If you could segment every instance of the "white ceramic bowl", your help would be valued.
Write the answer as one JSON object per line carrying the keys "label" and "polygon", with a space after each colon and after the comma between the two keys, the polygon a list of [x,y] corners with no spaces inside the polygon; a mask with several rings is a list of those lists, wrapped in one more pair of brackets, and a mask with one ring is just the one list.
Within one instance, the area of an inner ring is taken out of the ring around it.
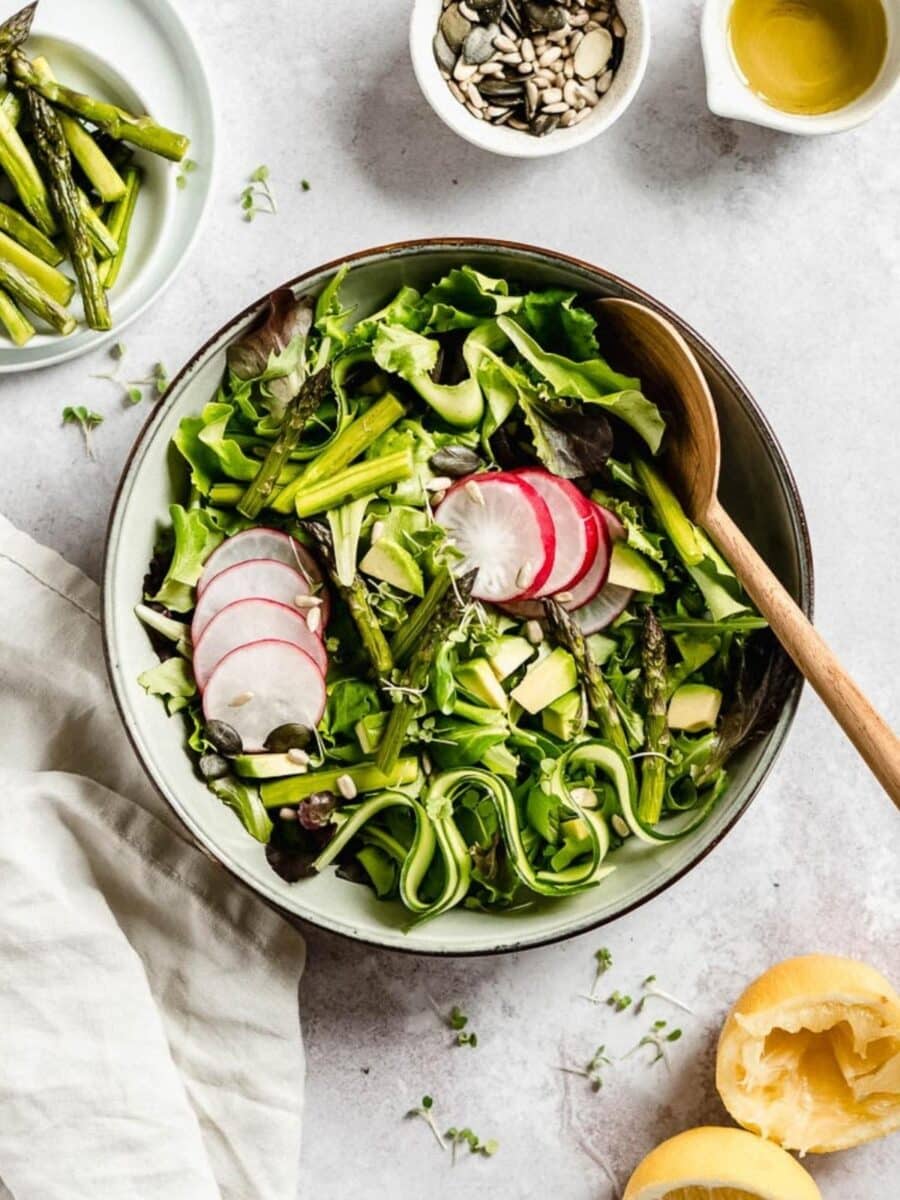
{"label": "white ceramic bowl", "polygon": [[[168,522],[168,506],[186,487],[184,465],[169,444],[181,418],[199,411],[214,393],[222,377],[227,346],[258,318],[265,301],[261,298],[208,340],[178,375],[138,437],[120,482],[110,521],[103,576],[104,640],[114,694],[132,743],[149,776],[200,845],[226,869],[285,914],[356,939],[396,949],[435,954],[497,953],[551,942],[608,922],[661,892],[705,856],[745,810],[771,766],[790,726],[800,689],[798,681],[773,731],[731,760],[732,787],[696,835],[664,848],[649,848],[632,841],[613,857],[616,870],[596,889],[563,901],[536,900],[533,905],[499,915],[456,909],[431,922],[408,929],[408,914],[400,904],[379,903],[369,889],[337,879],[333,872],[291,885],[279,878],[267,865],[263,847],[247,834],[233,814],[199,781],[185,747],[185,728],[181,717],[167,718],[163,704],[140,689],[136,677],[156,661],[145,631],[133,614],[159,527]],[[758,408],[724,361],[674,314],[631,285],[587,263],[533,247],[475,239],[450,239],[403,243],[351,255],[346,297],[360,318],[378,309],[403,284],[421,287],[462,263],[530,285],[574,288],[586,296],[617,295],[648,304],[674,322],[698,355],[716,400],[723,441],[722,496],[727,508],[808,613],[811,609],[812,573],[809,543],[800,500],[785,458]],[[329,263],[291,282],[298,293],[318,292],[340,263]]]}
{"label": "white ceramic bowl", "polygon": [[442,8],[442,0],[414,0],[410,26],[410,50],[414,71],[422,92],[437,115],[462,138],[483,149],[504,156],[528,158],[547,157],[586,144],[611,126],[629,107],[643,79],[649,55],[650,28],[647,0],[618,0],[618,9],[627,29],[622,60],[609,90],[596,107],[591,117],[567,129],[558,129],[542,138],[476,119],[451,93],[434,57],[433,42]]}
{"label": "white ceramic bowl", "polygon": [[746,121],[787,133],[810,136],[842,132],[858,126],[871,118],[892,95],[900,81],[900,0],[882,0],[888,21],[888,49],[883,66],[873,85],[852,103],[834,112],[811,115],[787,114],[766,103],[747,86],[734,57],[729,31],[729,16],[734,0],[706,0],[701,23],[701,40],[707,80],[707,99],[710,110],[719,116]]}
{"label": "white ceramic bowl", "polygon": [[[189,29],[171,0],[41,0],[28,50],[46,55],[60,80],[80,90],[139,112],[150,111],[163,123],[192,137],[189,155],[197,164],[183,190],[176,187],[177,165],[145,151],[136,151],[135,159],[145,172],[121,274],[110,294],[113,330],[93,332],[82,324],[67,338],[41,331],[22,348],[0,335],[0,374],[32,370],[71,359],[120,338],[127,327],[150,306],[185,264],[201,229],[212,196],[216,151],[215,120],[210,82]],[[83,315],[77,293],[71,307],[77,319]],[[71,263],[64,263],[63,272],[72,275]]]}

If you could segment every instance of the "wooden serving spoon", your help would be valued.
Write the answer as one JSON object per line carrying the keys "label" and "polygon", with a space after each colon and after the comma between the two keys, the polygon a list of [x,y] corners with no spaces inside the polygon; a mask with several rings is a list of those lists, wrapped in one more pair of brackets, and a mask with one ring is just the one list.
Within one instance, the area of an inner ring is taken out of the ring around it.
{"label": "wooden serving spoon", "polygon": [[782,645],[830,711],[893,801],[900,809],[900,740],[869,702],[779,580],[721,506],[717,497],[720,466],[720,438],[717,417],[709,387],[693,352],[670,322],[644,306],[628,300],[607,298],[596,304],[611,337],[615,339],[617,365],[620,359],[627,370],[641,377],[647,390],[671,415],[666,441],[667,475],[690,517],[710,535]]}

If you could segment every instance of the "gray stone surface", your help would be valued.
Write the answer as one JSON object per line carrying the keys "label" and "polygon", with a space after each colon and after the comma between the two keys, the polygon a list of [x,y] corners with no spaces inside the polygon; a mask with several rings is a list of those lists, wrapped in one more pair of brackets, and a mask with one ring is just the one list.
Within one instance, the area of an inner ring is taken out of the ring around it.
{"label": "gray stone surface", "polygon": [[[819,625],[887,716],[898,723],[897,555],[900,274],[900,124],[897,103],[857,132],[826,140],[792,139],[712,118],[705,109],[695,2],[653,3],[655,42],[646,82],[630,112],[603,139],[567,156],[533,164],[496,160],[462,143],[438,122],[419,96],[406,52],[406,2],[299,4],[294,0],[186,0],[182,5],[216,81],[221,140],[218,188],[210,222],[182,276],[127,336],[129,373],[141,375],[159,358],[173,371],[226,318],[271,286],[311,265],[370,244],[431,234],[486,234],[540,243],[597,261],[652,291],[683,314],[724,353],[758,396],[793,464],[807,508],[816,556]],[[867,958],[900,979],[897,816],[817,702],[807,694],[786,750],[759,799],[720,849],[666,895],[602,933],[517,957],[441,963],[373,952],[313,933],[301,1007],[309,1060],[302,1194],[326,1200],[355,1196],[604,1199],[611,1194],[601,1172],[579,1148],[579,1130],[624,1179],[642,1154],[664,1137],[696,1123],[725,1120],[713,1088],[714,1041],[725,1009],[749,979],[777,958],[813,949]],[[108,364],[99,354],[36,375],[0,380],[4,450],[0,511],[97,577],[113,484],[148,408],[124,408],[110,385],[90,377]],[[672,1048],[672,1069],[646,1067],[638,1056],[615,1065],[599,1095],[554,1066],[588,1059],[599,1042],[623,1052],[639,1038],[642,1020],[592,1007],[576,996],[591,984],[593,951],[606,943],[617,961],[610,985],[632,990],[653,971],[698,1013],[677,1018],[685,1037]],[[895,1139],[809,1163],[826,1197],[861,1200],[896,1194],[900,1149]],[[502,1142],[497,1158],[449,1164],[423,1125],[402,1122],[402,1113],[429,1091],[443,1123],[466,1123]],[[244,225],[237,201],[245,175],[268,162],[282,212]],[[94,462],[85,459],[76,430],[59,428],[60,410],[73,402],[105,411]],[[428,997],[443,1009],[462,1002],[480,1038],[477,1050],[451,1048]]]}

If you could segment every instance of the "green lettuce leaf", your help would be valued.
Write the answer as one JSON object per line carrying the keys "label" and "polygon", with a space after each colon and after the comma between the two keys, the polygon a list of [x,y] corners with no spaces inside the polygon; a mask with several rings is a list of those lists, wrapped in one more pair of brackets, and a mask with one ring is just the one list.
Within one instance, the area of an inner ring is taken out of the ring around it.
{"label": "green lettuce leaf", "polygon": [[374,337],[380,325],[399,326],[418,332],[425,326],[426,314],[420,293],[412,287],[403,286],[386,306],[358,322],[351,331],[351,339],[354,344],[370,342]]}
{"label": "green lettuce leaf", "polygon": [[639,391],[640,381],[617,373],[601,358],[579,362],[545,351],[522,327],[508,317],[500,316],[497,323],[522,356],[546,383],[556,397],[576,399],[601,406],[635,430],[647,443],[654,454],[658,451],[665,429],[665,424],[656,406]]}
{"label": "green lettuce leaf", "polygon": [[424,295],[425,306],[430,306],[427,328],[437,331],[475,327],[487,318],[519,310],[523,304],[522,296],[509,296],[509,286],[505,280],[489,277],[467,266],[453,269]]}
{"label": "green lettuce leaf", "polygon": [[[471,376],[457,384],[439,384],[432,379],[431,374],[438,362],[439,347],[437,342],[414,331],[398,326],[378,326],[373,345],[374,359],[383,370],[397,375],[406,382],[449,424],[465,428],[472,428],[480,422],[484,409],[484,400],[477,380]],[[466,359],[466,346],[462,353]]]}
{"label": "green lettuce leaf", "polygon": [[334,737],[343,734],[352,734],[358,721],[371,714],[380,712],[381,707],[377,690],[372,684],[353,678],[346,678],[335,681],[329,688],[325,719],[322,727],[324,732]]}
{"label": "green lettuce leaf", "polygon": [[225,805],[233,810],[248,833],[258,841],[264,844],[268,843],[273,829],[272,822],[256,788],[230,777],[209,782],[208,787]]}
{"label": "green lettuce leaf", "polygon": [[329,281],[316,300],[314,322],[316,330],[335,347],[342,347],[348,340],[347,323],[353,312],[354,308],[343,306],[340,293],[349,271],[348,265],[344,264]]}
{"label": "green lettuce leaf", "polygon": [[190,699],[198,693],[190,663],[179,655],[168,659],[142,673],[138,678],[138,683],[148,694],[160,696],[165,700],[167,709],[170,715],[186,707]]}
{"label": "green lettuce leaf", "polygon": [[595,334],[596,320],[587,310],[578,306],[576,293],[558,289],[551,289],[546,291],[529,293],[525,296],[520,321],[539,343],[544,350],[566,356],[579,362],[599,357],[599,348]]}
{"label": "green lettuce leaf", "polygon": [[177,504],[169,508],[174,538],[174,549],[169,567],[158,592],[149,598],[158,602],[175,612],[187,612],[195,606],[194,588],[201,575],[204,563],[212,552],[222,541],[224,535],[217,526],[215,516],[204,510],[197,508],[188,510]]}

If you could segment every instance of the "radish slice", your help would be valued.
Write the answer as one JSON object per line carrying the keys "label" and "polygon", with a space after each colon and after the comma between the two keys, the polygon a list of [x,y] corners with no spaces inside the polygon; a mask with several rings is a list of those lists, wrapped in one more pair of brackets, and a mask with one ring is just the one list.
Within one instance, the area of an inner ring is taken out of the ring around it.
{"label": "radish slice", "polygon": [[603,630],[616,620],[627,607],[634,594],[632,589],[622,587],[608,582],[593,599],[578,609],[574,615],[583,633],[589,635]]}
{"label": "radish slice", "polygon": [[520,595],[525,588],[540,588],[552,570],[555,551],[553,524],[547,504],[529,483],[509,474],[495,473],[473,476],[454,485],[447,493],[436,512],[436,519],[447,532],[450,540],[464,556],[456,571],[461,575],[477,568],[478,573],[472,593],[476,598],[494,602],[509,600]]}
{"label": "radish slice", "polygon": [[313,584],[324,583],[322,571],[312,553],[294,538],[279,530],[268,528],[251,528],[238,533],[226,539],[209,557],[197,586],[198,597],[203,592],[213,578],[229,567],[249,560],[264,559],[279,561],[305,574]]}
{"label": "radish slice", "polygon": [[[575,611],[592,600],[606,583],[609,572],[611,552],[611,543],[609,530],[596,505],[592,504],[591,510],[598,537],[598,544],[594,560],[587,572],[576,586],[571,589],[571,598],[563,602],[563,607],[569,611]],[[505,611],[523,620],[540,619],[544,616],[543,604],[538,600],[523,600],[501,605]]]}
{"label": "radish slice", "polygon": [[555,558],[551,572],[539,591],[533,587],[524,592],[521,598],[540,597],[571,589],[583,578],[595,560],[599,537],[592,504],[571,482],[538,468],[526,468],[512,473],[535,488],[547,504],[554,527],[556,542]]}
{"label": "radish slice", "polygon": [[201,690],[205,688],[211,674],[220,661],[233,650],[240,646],[259,641],[275,639],[290,642],[308,653],[323,674],[327,671],[328,659],[322,640],[316,633],[311,632],[302,613],[297,608],[266,599],[254,598],[235,602],[222,609],[210,620],[193,649],[193,668],[196,681]]}
{"label": "radish slice", "polygon": [[596,507],[602,515],[606,523],[612,541],[617,542],[626,540],[627,536],[627,532],[622,522],[616,514],[604,506],[597,504]]}
{"label": "radish slice", "polygon": [[326,692],[324,677],[309,655],[291,643],[279,640],[260,640],[237,648],[223,658],[210,677],[203,695],[203,713],[206,721],[217,720],[227,723],[240,734],[245,752],[261,751],[269,734],[281,725],[293,723],[315,730],[325,710]]}
{"label": "radish slice", "polygon": [[[193,617],[191,633],[193,644],[197,644],[206,627],[216,614],[233,602],[253,598],[263,598],[298,608],[307,617],[314,609],[302,609],[296,605],[296,598],[312,595],[313,586],[305,575],[284,563],[272,560],[260,559],[236,564],[224,570],[212,580],[198,600]],[[325,625],[327,601],[323,594],[323,604],[316,609],[322,613],[320,624]]]}

